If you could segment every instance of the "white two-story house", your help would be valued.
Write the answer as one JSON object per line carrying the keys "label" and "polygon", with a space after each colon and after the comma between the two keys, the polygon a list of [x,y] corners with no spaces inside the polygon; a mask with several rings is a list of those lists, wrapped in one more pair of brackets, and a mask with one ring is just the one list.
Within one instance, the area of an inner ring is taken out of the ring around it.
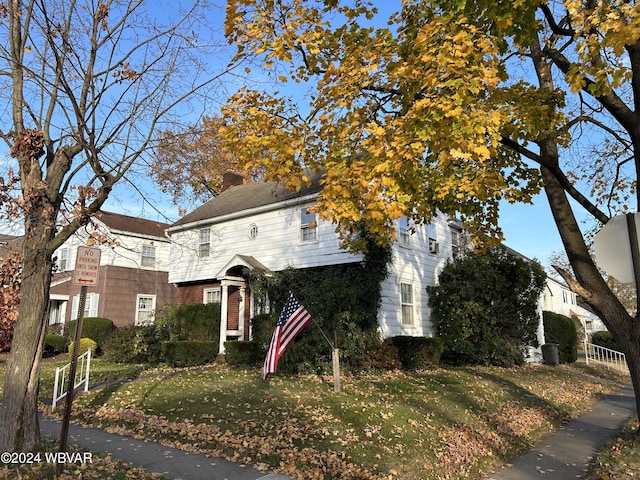
{"label": "white two-story house", "polygon": [[156,308],[161,305],[176,303],[176,287],[168,282],[170,243],[164,232],[169,224],[103,211],[97,213],[86,226],[81,228],[54,253],[56,268],[50,291],[49,326],[62,325],[78,317],[78,311],[80,287],[72,282],[78,246],[90,245],[101,249],[98,286],[88,288],[84,311],[84,317],[103,317],[112,320],[116,326],[143,325],[153,322]]}
{"label": "white two-story house", "polygon": [[[169,281],[178,286],[177,303],[199,303],[220,302],[222,310],[220,352],[224,353],[224,342],[228,339],[250,339],[250,320],[256,312],[250,288],[242,274],[244,268],[260,269],[267,273],[280,271],[288,267],[300,269],[357,262],[361,262],[364,256],[339,249],[339,237],[331,223],[318,220],[308,209],[314,202],[320,190],[319,175],[313,176],[311,185],[296,192],[287,190],[280,184],[273,182],[242,183],[242,178],[234,174],[226,174],[222,194],[188,214],[167,229],[172,244]],[[431,224],[411,227],[405,218],[398,222],[398,239],[393,246],[393,257],[388,278],[383,282],[381,307],[378,316],[382,337],[400,335],[431,336],[435,333],[429,319],[426,287],[435,283],[447,260],[463,247],[462,225],[442,215],[434,218]]]}
{"label": "white two-story house", "polygon": [[550,311],[570,317],[574,316],[579,319],[585,331],[589,335],[598,331],[605,331],[606,327],[600,318],[589,309],[585,308],[578,300],[577,294],[571,291],[567,285],[548,276],[541,300],[543,310]]}

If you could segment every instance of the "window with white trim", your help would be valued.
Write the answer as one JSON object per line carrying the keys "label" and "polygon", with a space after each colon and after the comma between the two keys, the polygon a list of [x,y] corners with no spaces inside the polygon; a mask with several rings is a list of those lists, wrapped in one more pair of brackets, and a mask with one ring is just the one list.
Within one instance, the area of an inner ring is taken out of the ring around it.
{"label": "window with white trim", "polygon": [[303,242],[308,242],[317,240],[317,227],[316,214],[308,211],[308,207],[304,207],[300,209],[300,240]]}
{"label": "window with white trim", "polygon": [[451,235],[452,255],[453,258],[456,259],[461,257],[463,253],[463,236],[461,231],[455,228],[451,228],[450,231]]}
{"label": "window with white trim", "polygon": [[221,292],[220,288],[207,288],[209,289],[204,289],[203,294],[203,304],[216,303],[221,303]]}
{"label": "window with white trim", "polygon": [[400,245],[409,247],[411,243],[411,232],[409,223],[409,219],[406,217],[401,217],[398,221],[398,234],[399,232],[398,238]]}
{"label": "window with white trim", "polygon": [[413,316],[413,312],[414,308],[413,299],[412,284],[408,283],[400,283],[401,309],[402,325],[407,326],[412,326],[414,322]]}
{"label": "window with white trim", "polygon": [[59,249],[59,254],[58,267],[60,271],[65,271],[70,269],[69,260],[69,250],[68,248],[64,248],[60,250]]}
{"label": "window with white trim", "polygon": [[141,259],[141,263],[142,267],[156,267],[156,250],[155,246],[149,245],[143,245],[142,248]]}
{"label": "window with white trim", "polygon": [[[87,293],[85,298],[84,311],[83,318],[94,317],[98,316],[99,294],[97,293]],[[78,318],[78,312],[80,300],[80,295],[76,295],[72,297],[72,306],[71,319],[74,320]]]}
{"label": "window with white trim", "polygon": [[428,232],[428,238],[429,252],[433,254],[439,253],[439,245],[437,239],[437,231],[435,223],[430,223],[427,230]]}
{"label": "window with white trim", "polygon": [[199,230],[199,239],[198,256],[202,258],[209,257],[210,253],[210,228],[206,227],[208,228],[203,228]]}
{"label": "window with white trim", "polygon": [[135,325],[144,326],[153,324],[155,320],[156,295],[137,295],[136,308]]}

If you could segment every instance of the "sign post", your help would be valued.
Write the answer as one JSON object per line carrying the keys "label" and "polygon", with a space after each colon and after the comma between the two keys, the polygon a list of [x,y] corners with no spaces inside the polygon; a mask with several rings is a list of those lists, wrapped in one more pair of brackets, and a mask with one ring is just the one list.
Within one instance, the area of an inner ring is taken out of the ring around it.
{"label": "sign post", "polygon": [[[66,397],[65,412],[63,417],[59,451],[62,453],[66,452],[71,409],[73,399],[75,379],[81,334],[88,286],[98,286],[101,249],[81,246],[77,250],[75,267],[73,278],[73,283],[81,287],[78,305],[77,322],[69,372],[68,384]],[[57,463],[57,475],[62,474],[64,463]]]}

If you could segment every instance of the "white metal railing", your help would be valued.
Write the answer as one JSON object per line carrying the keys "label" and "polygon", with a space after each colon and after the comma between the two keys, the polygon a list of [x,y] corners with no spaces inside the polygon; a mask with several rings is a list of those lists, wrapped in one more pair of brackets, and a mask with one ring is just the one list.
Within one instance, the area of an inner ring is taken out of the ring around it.
{"label": "white metal railing", "polygon": [[585,342],[585,357],[587,365],[591,361],[592,361],[604,364],[609,368],[615,368],[624,371],[628,371],[628,367],[626,361],[626,357],[624,353],[597,345]]}
{"label": "white metal railing", "polygon": [[[56,405],[67,395],[69,371],[70,370],[71,362],[69,364],[56,368],[56,372],[54,384],[54,390],[52,404],[52,411],[55,410]],[[77,367],[74,384],[74,390],[84,383],[84,391],[87,392],[89,385],[89,375],[91,359],[91,349],[89,348],[86,352],[79,356],[77,360]]]}

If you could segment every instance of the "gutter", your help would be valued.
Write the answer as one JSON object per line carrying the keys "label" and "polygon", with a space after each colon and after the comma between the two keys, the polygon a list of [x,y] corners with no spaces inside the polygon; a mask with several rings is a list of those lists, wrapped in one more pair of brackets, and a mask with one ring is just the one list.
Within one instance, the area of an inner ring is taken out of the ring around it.
{"label": "gutter", "polygon": [[243,218],[270,211],[297,205],[305,203],[309,200],[313,200],[317,198],[319,194],[315,193],[304,196],[291,199],[276,203],[272,203],[253,208],[230,213],[215,217],[199,220],[182,225],[171,226],[165,230],[170,237],[171,233],[175,233],[193,229],[199,227],[213,225],[230,220]]}

